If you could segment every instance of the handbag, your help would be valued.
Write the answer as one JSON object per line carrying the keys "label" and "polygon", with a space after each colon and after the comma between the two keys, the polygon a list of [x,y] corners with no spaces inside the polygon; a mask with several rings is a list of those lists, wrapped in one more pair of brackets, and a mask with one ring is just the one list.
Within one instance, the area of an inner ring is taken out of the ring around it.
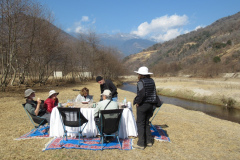
{"label": "handbag", "polygon": [[161,106],[163,103],[160,99],[158,95],[156,95],[157,97],[157,102],[156,107],[161,107]]}

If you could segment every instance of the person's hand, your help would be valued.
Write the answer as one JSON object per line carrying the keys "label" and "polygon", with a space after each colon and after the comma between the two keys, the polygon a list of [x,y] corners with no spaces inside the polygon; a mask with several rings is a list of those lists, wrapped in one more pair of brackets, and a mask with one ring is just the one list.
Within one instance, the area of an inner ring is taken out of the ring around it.
{"label": "person's hand", "polygon": [[38,104],[41,104],[41,98],[38,98],[37,101]]}
{"label": "person's hand", "polygon": [[137,107],[140,105],[136,104],[136,108]]}

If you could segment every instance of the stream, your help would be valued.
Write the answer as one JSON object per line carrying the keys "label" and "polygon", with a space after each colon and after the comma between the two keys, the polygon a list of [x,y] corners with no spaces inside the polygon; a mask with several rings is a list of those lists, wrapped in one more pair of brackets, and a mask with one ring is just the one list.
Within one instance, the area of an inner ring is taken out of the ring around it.
{"label": "stream", "polygon": [[[160,99],[165,103],[168,104],[172,104],[190,110],[200,111],[209,115],[215,117],[226,120],[234,122],[240,123],[240,110],[238,109],[228,109],[224,107],[208,104],[202,102],[198,102],[194,101],[186,100],[178,98],[172,97],[163,96],[159,95]],[[126,83],[122,83],[124,84],[120,87],[119,87],[120,89],[136,93],[137,91],[137,86],[132,84]]]}

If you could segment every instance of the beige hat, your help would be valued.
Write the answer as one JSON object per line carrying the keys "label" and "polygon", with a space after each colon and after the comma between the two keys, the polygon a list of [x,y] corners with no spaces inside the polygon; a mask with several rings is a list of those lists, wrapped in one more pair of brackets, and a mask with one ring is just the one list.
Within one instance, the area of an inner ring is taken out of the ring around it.
{"label": "beige hat", "polygon": [[133,72],[140,74],[141,75],[145,75],[154,74],[149,72],[148,73],[148,68],[144,66],[142,67],[141,67],[137,70],[139,71],[135,71]]}
{"label": "beige hat", "polygon": [[54,91],[56,90],[52,90],[49,92],[49,96],[50,98],[53,94],[57,94],[58,96],[59,92]]}
{"label": "beige hat", "polygon": [[111,91],[107,89],[106,91],[105,89],[101,95],[110,96],[111,96]]}
{"label": "beige hat", "polygon": [[26,98],[32,94],[34,91],[35,93],[35,91],[31,89],[27,89],[26,91],[25,89],[25,98]]}

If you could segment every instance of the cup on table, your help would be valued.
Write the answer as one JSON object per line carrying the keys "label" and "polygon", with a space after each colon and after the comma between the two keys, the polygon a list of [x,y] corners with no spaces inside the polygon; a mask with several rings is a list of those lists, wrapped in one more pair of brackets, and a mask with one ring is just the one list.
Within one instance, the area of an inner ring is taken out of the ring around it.
{"label": "cup on table", "polygon": [[57,107],[62,107],[62,104],[60,103],[58,103]]}
{"label": "cup on table", "polygon": [[96,103],[93,103],[92,108],[96,108]]}

